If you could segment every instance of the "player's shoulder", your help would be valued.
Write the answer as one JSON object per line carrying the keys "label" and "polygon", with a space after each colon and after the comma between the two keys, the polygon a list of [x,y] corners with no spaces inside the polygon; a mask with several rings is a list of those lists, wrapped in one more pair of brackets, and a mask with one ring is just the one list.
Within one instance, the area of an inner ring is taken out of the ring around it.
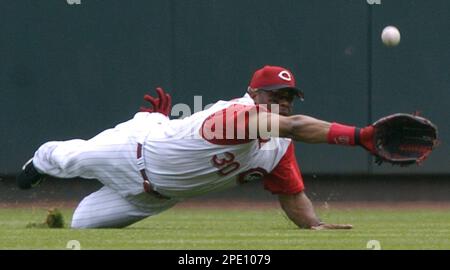
{"label": "player's shoulder", "polygon": [[236,98],[226,101],[226,103],[231,104],[239,104],[251,106],[256,104],[254,102],[253,100],[250,96],[249,94],[246,94],[242,97]]}
{"label": "player's shoulder", "polygon": [[230,100],[220,100],[210,106],[206,109],[203,111],[206,111],[210,113],[212,113],[223,110],[230,110],[228,109],[238,110],[248,108],[255,106],[255,104],[252,98],[247,94],[244,96],[239,98],[235,98]]}
{"label": "player's shoulder", "polygon": [[289,148],[293,148],[293,144],[292,140],[288,138],[274,137],[267,141],[263,141],[260,150],[264,151],[267,153],[271,152],[270,153],[278,155],[283,155],[287,152]]}
{"label": "player's shoulder", "polygon": [[292,140],[293,139],[287,138],[278,137],[273,139],[277,140],[279,143],[280,147],[279,147],[281,151],[286,152],[289,147],[294,148],[294,144]]}

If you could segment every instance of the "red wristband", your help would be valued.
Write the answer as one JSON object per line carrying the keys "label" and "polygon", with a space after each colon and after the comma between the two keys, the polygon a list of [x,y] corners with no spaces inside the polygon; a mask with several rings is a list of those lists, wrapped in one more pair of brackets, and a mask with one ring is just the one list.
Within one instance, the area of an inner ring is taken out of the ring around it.
{"label": "red wristband", "polygon": [[348,145],[352,146],[356,144],[355,139],[355,135],[356,127],[352,126],[348,126],[336,123],[332,123],[328,135],[328,144]]}

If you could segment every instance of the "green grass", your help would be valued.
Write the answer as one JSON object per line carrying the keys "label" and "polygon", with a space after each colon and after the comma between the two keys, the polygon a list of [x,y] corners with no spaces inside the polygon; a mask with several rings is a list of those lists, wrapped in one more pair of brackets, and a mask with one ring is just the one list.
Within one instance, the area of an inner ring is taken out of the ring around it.
{"label": "green grass", "polygon": [[[292,249],[296,250],[309,249],[367,249],[366,245],[369,240],[379,240],[382,249],[450,249],[450,214],[448,210],[433,210],[425,209],[407,210],[369,209],[323,210],[319,212],[322,219],[334,223],[352,223],[355,229],[347,231],[318,231],[300,230],[287,220],[279,209],[246,210],[175,208],[157,216],[146,219],[125,229],[107,229],[85,230],[26,228],[29,222],[40,222],[45,219],[46,209],[13,208],[0,210],[0,249],[66,249],[66,245],[69,240],[79,240],[82,249],[250,249],[254,250],[265,249]],[[63,209],[67,224],[74,210]]]}

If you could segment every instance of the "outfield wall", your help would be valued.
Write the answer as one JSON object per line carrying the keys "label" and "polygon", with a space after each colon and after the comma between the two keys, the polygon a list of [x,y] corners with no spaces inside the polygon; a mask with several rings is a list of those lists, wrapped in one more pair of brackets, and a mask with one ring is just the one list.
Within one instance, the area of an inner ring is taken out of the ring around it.
{"label": "outfield wall", "polygon": [[[243,95],[253,71],[265,64],[288,66],[297,75],[299,84],[306,94],[306,101],[297,105],[296,112],[312,115],[319,118],[362,126],[389,113],[421,111],[439,126],[442,144],[422,167],[407,168],[375,167],[364,150],[339,147],[297,144],[297,154],[303,172],[310,174],[382,174],[391,173],[414,174],[450,174],[448,108],[450,97],[450,0],[382,0],[380,5],[368,5],[365,0],[283,0],[279,1],[259,0],[221,1],[203,0],[178,1],[172,0],[107,0],[81,0],[81,5],[68,5],[65,0],[42,1],[28,0],[0,1],[0,89],[1,93],[0,120],[0,175],[13,175],[40,144],[48,140],[87,139],[103,130],[132,117],[139,107],[143,94],[163,85],[172,95],[175,103],[188,103],[193,109],[194,95],[203,95],[203,106],[218,99],[229,99]],[[403,35],[400,47],[391,49],[383,47],[379,39],[382,28],[388,24],[398,25]]]}

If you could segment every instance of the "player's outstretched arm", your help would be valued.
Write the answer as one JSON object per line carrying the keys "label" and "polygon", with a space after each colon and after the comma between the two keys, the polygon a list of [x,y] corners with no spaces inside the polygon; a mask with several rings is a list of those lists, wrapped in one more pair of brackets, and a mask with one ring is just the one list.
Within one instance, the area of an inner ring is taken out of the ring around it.
{"label": "player's outstretched arm", "polygon": [[268,126],[271,136],[283,137],[290,138],[294,140],[312,144],[326,143],[350,146],[354,146],[358,145],[373,153],[374,152],[373,137],[373,126],[369,126],[364,128],[357,128],[357,127],[328,122],[304,115],[283,116],[276,114],[266,113],[262,112],[258,117],[258,128],[260,129],[262,123]]}
{"label": "player's outstretched arm", "polygon": [[287,137],[297,141],[314,144],[321,143],[328,143],[328,136],[330,129],[331,123],[311,117],[303,115],[288,116],[290,117],[279,116],[279,127],[280,137]]}
{"label": "player's outstretched arm", "polygon": [[300,228],[317,230],[332,229],[352,229],[352,225],[348,224],[328,224],[320,221],[315,212],[313,206],[311,202],[304,192],[299,193],[290,195],[279,195],[279,201],[282,208],[285,212],[291,221],[292,221]]}
{"label": "player's outstretched arm", "polygon": [[[299,115],[288,117],[279,116],[279,132],[281,137],[288,137],[298,141],[310,143],[325,143],[348,146],[361,146],[375,156],[377,163],[388,162],[394,165],[407,166],[414,164],[421,164],[439,144],[438,135],[438,128],[429,120],[416,114],[410,114],[399,113],[387,116],[378,120],[369,126],[362,128],[335,123],[330,123],[307,116]],[[273,115],[269,117],[277,117]]]}

